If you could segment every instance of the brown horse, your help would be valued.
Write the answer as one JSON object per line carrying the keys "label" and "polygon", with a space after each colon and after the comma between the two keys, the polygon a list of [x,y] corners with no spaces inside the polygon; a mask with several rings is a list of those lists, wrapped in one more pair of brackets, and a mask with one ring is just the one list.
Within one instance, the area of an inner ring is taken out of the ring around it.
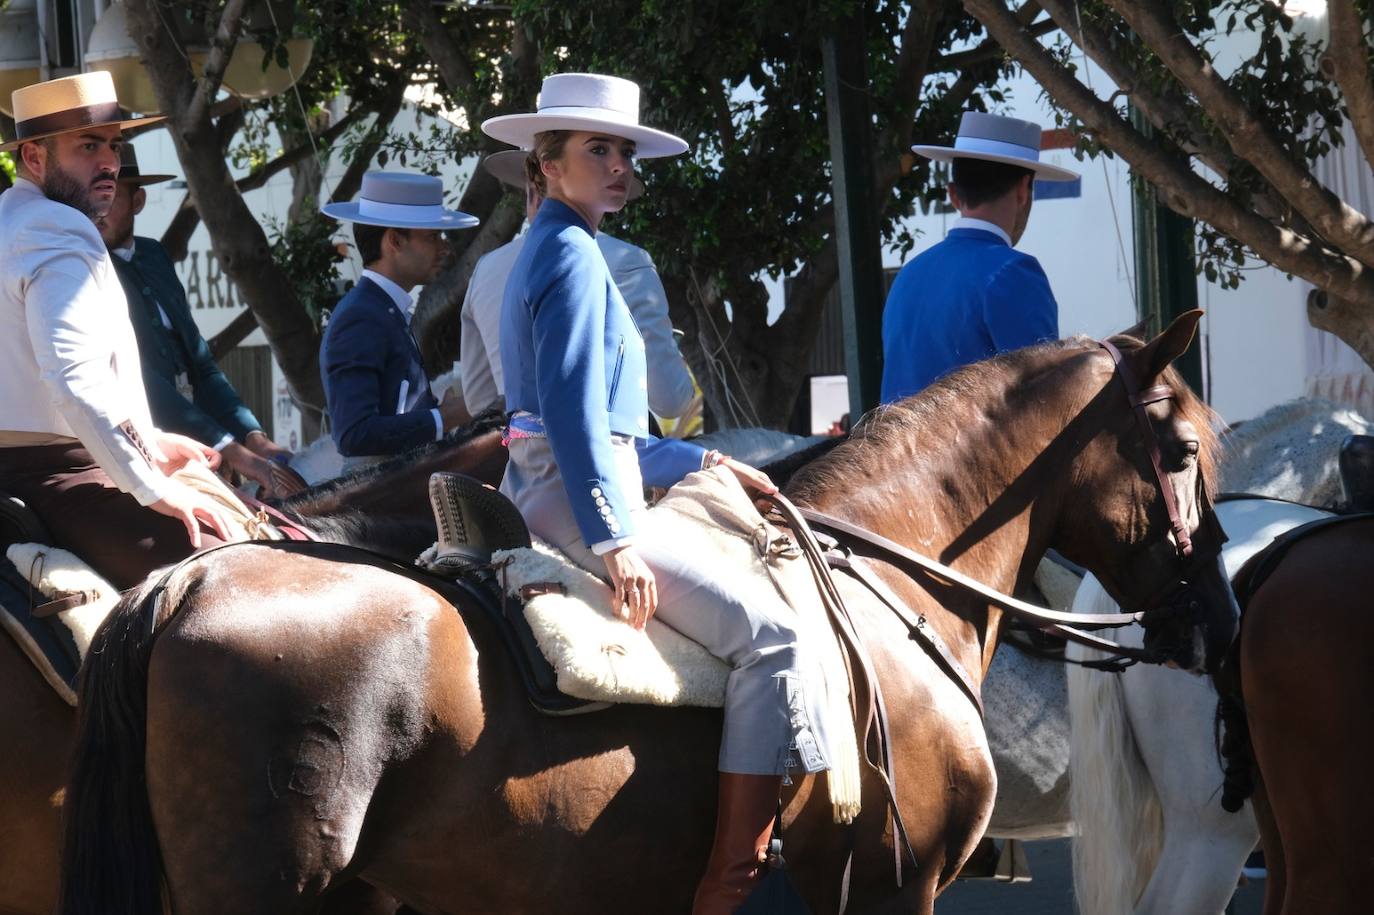
{"label": "brown horse", "polygon": [[[10,748],[0,754],[0,913],[48,915],[57,905],[62,790],[78,714],[52,691],[10,638],[0,634],[0,746]],[[360,542],[405,560],[434,541],[435,531],[427,499],[427,478],[435,470],[458,470],[494,482],[499,481],[506,454],[493,423],[485,422],[453,438],[384,464],[310,489],[290,501],[287,510],[318,535],[343,542]]]}
{"label": "brown horse", "polygon": [[[720,712],[623,706],[566,720],[536,715],[485,617],[451,605],[424,583],[320,548],[244,546],[222,550],[173,576],[159,601],[148,590],[121,605],[102,630],[83,673],[80,742],[69,787],[62,912],[160,912],[164,888],[175,912],[309,912],[326,888],[357,876],[424,912],[685,912],[711,844]],[[1215,619],[1205,642],[1209,661],[1228,644],[1235,620],[1203,494],[1211,453],[1207,411],[1167,366],[1192,338],[1196,312],[1146,345],[1119,337],[1127,368],[1148,385],[1159,379],[1178,393],[1148,406],[1165,478],[1161,484],[1108,353],[1083,337],[1034,347],[959,371],[916,398],[870,414],[847,441],[792,481],[796,499],[868,527],[1008,592],[1029,578],[1037,558],[1050,546],[1094,571],[1125,607],[1145,607],[1186,575]],[[978,712],[889,610],[856,601],[850,609],[885,692],[895,766],[895,795],[915,853],[895,865],[887,808],[876,777],[865,777],[862,813],[851,827],[834,826],[827,794],[814,778],[800,779],[784,795],[789,868],[816,912],[837,909],[849,850],[851,910],[932,912],[934,896],[954,875],[988,822],[995,778]],[[940,631],[975,677],[986,669],[996,642],[999,614],[949,587],[880,565],[879,573]],[[1184,572],[1171,537],[1160,485],[1175,492],[1202,562]],[[1201,666],[1203,638],[1175,615],[1185,666]]]}
{"label": "brown horse", "polygon": [[[1253,801],[1268,870],[1264,915],[1352,915],[1369,912],[1374,875],[1374,794],[1369,789],[1369,768],[1374,746],[1365,699],[1374,693],[1374,563],[1374,518],[1362,515],[1325,526],[1293,544],[1252,591],[1246,606],[1238,649],[1241,690],[1258,777]],[[1244,593],[1263,558],[1262,553],[1237,575],[1237,591]]]}

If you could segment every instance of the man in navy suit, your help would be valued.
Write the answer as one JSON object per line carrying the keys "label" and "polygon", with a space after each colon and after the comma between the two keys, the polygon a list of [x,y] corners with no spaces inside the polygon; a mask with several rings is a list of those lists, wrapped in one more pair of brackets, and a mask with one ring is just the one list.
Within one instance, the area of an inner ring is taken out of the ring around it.
{"label": "man in navy suit", "polygon": [[135,235],[135,218],[146,206],[145,186],[170,180],[172,175],[142,175],[131,143],[123,144],[116,191],[109,213],[96,221],[128,301],[129,315],[138,343],[143,380],[153,420],[162,429],[179,433],[214,447],[233,471],[260,484],[260,496],[284,498],[304,489],[304,481],[281,466],[291,459],[291,452],[272,441],[219,368],[192,315],[183,286],[164,247],[154,239]]}
{"label": "man in navy suit", "polygon": [[471,420],[460,397],[450,397],[441,404],[434,398],[410,324],[414,304],[409,293],[414,287],[434,280],[449,251],[443,232],[477,225],[476,218],[442,207],[442,182],[430,176],[397,172],[369,172],[364,178],[358,201],[324,206],[325,215],[353,222],[354,241],[365,267],[358,282],[335,308],[325,330],[320,359],[333,439],[347,468],[397,454],[442,437],[445,432]]}

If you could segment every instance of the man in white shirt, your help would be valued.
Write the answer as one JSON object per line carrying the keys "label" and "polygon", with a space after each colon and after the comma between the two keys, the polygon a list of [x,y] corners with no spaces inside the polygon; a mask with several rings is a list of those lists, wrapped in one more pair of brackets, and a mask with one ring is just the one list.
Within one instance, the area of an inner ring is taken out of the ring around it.
{"label": "man in white shirt", "polygon": [[[599,231],[595,238],[617,286],[625,300],[644,341],[648,366],[647,388],[650,410],[660,418],[680,417],[690,409],[696,396],[693,379],[673,336],[666,294],[648,252]],[[523,235],[483,256],[475,266],[460,314],[460,362],[464,402],[474,415],[493,407],[503,408],[505,394],[499,343],[502,301],[507,278],[525,242]],[[489,155],[482,165],[502,182],[525,193],[527,221],[532,222],[543,199],[524,179],[525,151],[509,150]],[[627,199],[633,199],[643,193],[643,185],[635,178]]]}
{"label": "man in white shirt", "polygon": [[15,152],[19,180],[0,197],[0,457],[0,489],[25,501],[47,525],[58,544],[73,549],[118,588],[132,587],[155,567],[178,560],[198,548],[231,539],[223,513],[208,499],[170,476],[190,460],[217,465],[220,455],[195,440],[158,430],[151,420],[127,305],[108,253],[93,220],[107,212],[114,196],[124,124],[108,73],[94,72],[28,86],[12,93],[17,139],[0,147]]}

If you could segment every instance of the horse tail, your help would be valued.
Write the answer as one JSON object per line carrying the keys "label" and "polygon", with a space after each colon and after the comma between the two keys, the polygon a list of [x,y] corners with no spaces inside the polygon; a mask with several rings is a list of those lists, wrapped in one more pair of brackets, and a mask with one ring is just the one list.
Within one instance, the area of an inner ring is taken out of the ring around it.
{"label": "horse tail", "polygon": [[[1128,716],[1121,676],[1070,665],[1068,671],[1071,755],[1070,760],[1070,805],[1076,836],[1072,849],[1075,897],[1083,915],[1130,915],[1153,870],[1162,848],[1163,825],[1161,804],[1135,742]],[[1073,608],[1076,613],[1111,613],[1119,609],[1094,576],[1087,575],[1076,593]],[[1094,659],[1106,657],[1099,652],[1069,644],[1069,658]]]}
{"label": "horse tail", "polygon": [[64,799],[62,865],[59,911],[63,915],[93,915],[115,911],[132,915],[159,915],[162,911],[162,861],[151,815],[145,779],[147,677],[164,577],[156,574],[119,602],[95,634],[80,671],[77,736]]}

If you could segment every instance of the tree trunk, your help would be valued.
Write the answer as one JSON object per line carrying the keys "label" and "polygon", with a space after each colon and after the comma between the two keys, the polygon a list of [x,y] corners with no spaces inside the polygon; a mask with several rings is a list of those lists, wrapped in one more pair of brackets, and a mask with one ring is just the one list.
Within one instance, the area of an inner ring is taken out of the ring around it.
{"label": "tree trunk", "polygon": [[173,139],[192,199],[208,231],[223,271],[234,283],[259,322],[296,401],[319,408],[325,403],[317,360],[319,337],[316,327],[292,293],[290,281],[274,260],[265,234],[244,201],[221,153],[219,138],[210,118],[210,105],[226,60],[237,39],[237,14],[242,12],[242,3],[229,3],[213,43],[203,79],[194,80],[184,57],[166,31],[156,6],[157,0],[127,0],[130,35],[145,52],[144,63],[163,111],[168,112]]}

